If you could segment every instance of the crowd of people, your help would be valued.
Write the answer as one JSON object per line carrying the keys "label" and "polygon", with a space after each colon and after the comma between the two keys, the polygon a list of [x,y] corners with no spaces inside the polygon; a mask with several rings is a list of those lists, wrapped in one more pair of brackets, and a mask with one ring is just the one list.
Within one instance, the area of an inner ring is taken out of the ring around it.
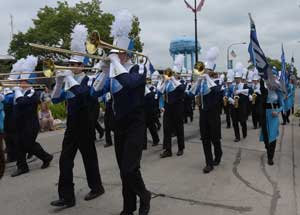
{"label": "crowd of people", "polygon": [[[30,81],[16,77],[16,72],[34,72],[38,59],[32,56],[20,60],[14,65],[11,78],[20,82],[19,86],[4,90],[0,97],[4,115],[0,115],[3,122],[4,137],[8,162],[17,161],[17,170],[10,175],[14,177],[30,172],[25,158],[29,154],[38,157],[42,162],[42,169],[48,168],[54,156],[45,151],[36,140],[39,131],[54,130],[53,117],[48,105],[49,101],[55,104],[66,102],[67,114],[66,125],[59,162],[58,199],[50,203],[54,207],[73,207],[76,203],[73,178],[74,161],[77,151],[81,153],[90,192],[84,197],[86,201],[94,199],[105,193],[100,172],[98,158],[95,143],[97,130],[101,139],[105,133],[106,147],[114,145],[116,157],[122,182],[123,209],[120,215],[132,215],[137,209],[137,196],[140,200],[139,215],[149,215],[151,194],[146,187],[140,169],[142,151],[147,149],[147,129],[151,134],[153,146],[158,146],[161,141],[158,132],[161,126],[160,117],[162,116],[163,141],[163,152],[159,155],[162,159],[173,156],[172,138],[177,137],[178,149],[176,155],[179,157],[184,155],[185,145],[184,124],[194,120],[194,113],[196,103],[200,114],[199,119],[200,133],[206,163],[202,172],[208,174],[221,163],[223,153],[222,149],[221,114],[224,110],[228,130],[233,127],[235,137],[232,140],[237,143],[243,138],[247,138],[247,118],[252,115],[253,129],[261,128],[260,140],[264,142],[268,157],[268,164],[272,166],[279,130],[279,114],[282,113],[283,124],[290,123],[289,114],[293,110],[295,91],[295,78],[291,75],[287,89],[282,90],[279,81],[280,74],[275,67],[269,80],[264,80],[254,67],[246,68],[239,62],[233,70],[228,70],[226,76],[215,71],[219,50],[215,46],[206,53],[205,63],[197,62],[192,76],[188,78],[180,76],[183,69],[182,56],[177,56],[173,68],[166,69],[159,79],[151,80],[151,73],[145,64],[132,62],[132,42],[128,37],[129,32],[117,32],[130,30],[132,25],[131,20],[127,23],[122,19],[132,15],[121,12],[116,18],[112,27],[115,49],[108,54],[109,61],[101,61],[95,66],[100,72],[93,76],[86,75],[83,70],[85,60],[83,56],[73,55],[69,60],[69,65],[78,69],[56,71],[55,85],[51,92],[47,89],[43,92],[32,87]],[[78,24],[74,27],[71,37],[71,50],[84,53],[86,49],[87,29],[84,25]],[[99,100],[105,104],[104,130],[98,121],[100,107]]]}

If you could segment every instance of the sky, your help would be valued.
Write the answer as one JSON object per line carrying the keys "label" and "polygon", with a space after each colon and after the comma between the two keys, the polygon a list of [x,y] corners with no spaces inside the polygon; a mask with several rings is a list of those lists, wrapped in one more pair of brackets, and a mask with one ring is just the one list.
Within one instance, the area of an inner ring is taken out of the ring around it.
{"label": "sky", "polygon": [[[294,54],[296,67],[300,70],[300,29],[300,0],[216,0],[206,0],[203,9],[198,15],[198,39],[202,48],[202,52],[199,56],[200,61],[204,59],[206,51],[213,46],[217,46],[220,50],[220,55],[217,60],[217,71],[226,71],[226,62],[227,48],[230,44],[240,42],[249,42],[250,27],[249,24],[248,12],[251,12],[256,24],[259,42],[266,55],[272,58],[280,59],[281,53],[281,44],[284,43],[287,61],[288,63]],[[172,59],[169,52],[170,41],[175,38],[181,36],[190,36],[194,37],[194,16],[190,9],[187,8],[183,0],[102,0],[102,10],[114,14],[123,9],[128,9],[130,12],[139,17],[141,24],[141,37],[144,44],[144,53],[149,56],[154,66],[158,68],[164,68],[168,66],[172,66]],[[36,17],[38,9],[47,5],[52,6],[56,6],[56,0],[2,0],[0,6],[0,54],[6,54],[11,37],[10,28],[10,13],[14,18],[14,33],[20,31],[25,32],[32,24],[32,19]],[[233,46],[233,48],[237,55],[233,62],[242,62],[246,67],[249,57],[247,50],[248,45]],[[72,5],[79,2],[79,0],[68,0],[69,4]],[[186,0],[192,4],[194,0]]]}

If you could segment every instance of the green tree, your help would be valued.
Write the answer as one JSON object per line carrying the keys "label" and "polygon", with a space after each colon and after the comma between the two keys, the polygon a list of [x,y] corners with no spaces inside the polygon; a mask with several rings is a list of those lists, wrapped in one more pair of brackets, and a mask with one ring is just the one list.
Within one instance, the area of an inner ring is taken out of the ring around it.
{"label": "green tree", "polygon": [[[10,54],[18,59],[31,54],[38,56],[62,58],[65,55],[63,55],[35,49],[29,46],[28,43],[37,43],[49,46],[58,46],[62,48],[69,49],[70,47],[70,35],[74,26],[78,23],[86,25],[89,31],[98,30],[101,36],[101,40],[111,43],[114,39],[110,37],[110,30],[114,17],[112,14],[103,12],[101,9],[101,1],[97,0],[92,0],[89,2],[83,2],[81,1],[73,7],[69,5],[67,1],[58,1],[56,7],[52,7],[46,6],[37,12],[37,18],[33,20],[33,27],[29,28],[26,32],[19,32],[13,36],[13,39],[10,44],[8,52]],[[139,21],[137,17],[134,17],[133,28],[130,36],[135,42],[135,49],[139,51],[143,50],[143,44],[140,39],[140,34],[141,30]]]}
{"label": "green tree", "polygon": [[[277,60],[279,59],[274,59],[268,58],[267,59],[269,63],[272,67],[277,67],[275,68],[279,71],[281,71],[282,65],[281,61]],[[287,71],[291,71],[291,65],[290,63],[286,63],[286,65]],[[294,67],[294,69],[293,76],[294,74],[297,78],[297,68]]]}

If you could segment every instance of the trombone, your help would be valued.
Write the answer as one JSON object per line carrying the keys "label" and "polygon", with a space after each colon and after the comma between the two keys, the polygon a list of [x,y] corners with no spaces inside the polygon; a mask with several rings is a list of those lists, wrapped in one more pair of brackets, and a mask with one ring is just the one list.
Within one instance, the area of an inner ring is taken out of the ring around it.
{"label": "trombone", "polygon": [[10,88],[15,87],[32,87],[36,89],[45,89],[47,86],[44,84],[21,84],[17,82],[5,83],[0,82],[0,87],[6,87]]}
{"label": "trombone", "polygon": [[43,62],[43,73],[45,77],[50,78],[54,77],[55,72],[58,70],[98,70],[98,68],[90,67],[79,67],[61,66],[55,65],[54,61],[50,59],[48,59]]}
{"label": "trombone", "polygon": [[146,58],[146,62],[145,63],[147,62],[148,58],[147,56],[141,53],[133,51],[120,48],[105,42],[101,40],[99,32],[96,30],[94,30],[90,35],[85,45],[86,45],[86,49],[89,54],[95,54],[99,48],[115,49],[120,51],[129,53]]}

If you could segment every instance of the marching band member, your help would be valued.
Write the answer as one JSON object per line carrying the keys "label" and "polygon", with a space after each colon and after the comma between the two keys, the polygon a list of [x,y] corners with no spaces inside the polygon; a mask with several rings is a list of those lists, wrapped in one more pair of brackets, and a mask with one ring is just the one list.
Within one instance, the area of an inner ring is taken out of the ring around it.
{"label": "marching band member", "polygon": [[289,80],[288,86],[287,89],[287,94],[284,100],[284,106],[282,114],[283,121],[282,125],[286,125],[286,123],[290,123],[289,117],[292,109],[293,107],[293,101],[295,89],[294,89],[295,87],[293,83],[293,80]]}
{"label": "marching band member", "polygon": [[240,137],[239,123],[241,124],[242,128],[243,139],[247,137],[247,126],[246,122],[248,117],[248,111],[249,97],[248,99],[249,94],[249,90],[246,84],[244,84],[242,80],[243,72],[244,71],[243,66],[241,63],[237,63],[235,70],[235,85],[231,87],[231,92],[232,92],[231,96],[229,99],[230,103],[233,104],[233,108],[231,109],[231,113],[234,130],[235,135],[235,139],[234,142],[239,142],[241,138]]}
{"label": "marching band member", "polygon": [[[140,165],[145,138],[144,137],[146,129],[144,107],[144,99],[146,79],[146,70],[144,66],[131,63],[130,54],[122,51],[112,50],[109,56],[111,62],[110,67],[104,63],[102,72],[96,79],[91,94],[95,96],[100,96],[110,91],[113,101],[113,107],[115,119],[114,137],[116,157],[120,172],[123,190],[123,210],[119,215],[133,215],[136,208],[137,195],[140,199],[139,215],[145,215],[149,214],[150,208],[151,194],[146,188],[140,170]],[[124,10],[118,13],[112,26],[111,33],[114,38],[114,46],[128,50],[133,50],[133,44],[128,35],[132,27],[132,16],[129,12]]]}
{"label": "marching band member", "polygon": [[227,128],[230,128],[231,126],[231,115],[230,117],[231,112],[232,104],[230,104],[228,100],[230,97],[230,90],[234,80],[234,71],[231,69],[229,69],[227,73],[227,79],[225,88],[224,92],[224,96],[223,101],[224,107],[226,118]]}
{"label": "marching band member", "polygon": [[[174,131],[177,137],[178,149],[177,156],[183,156],[185,147],[184,138],[184,127],[183,123],[184,109],[184,100],[183,102],[184,96],[185,86],[178,80],[174,77],[173,72],[169,67],[165,72],[164,78],[158,85],[157,90],[164,96],[164,100],[161,99],[160,108],[164,114],[163,119],[164,120],[163,125],[163,144],[164,152],[160,156],[161,158],[172,157],[172,134]],[[175,67],[180,71],[180,66],[175,63]]]}
{"label": "marching band member", "polygon": [[192,85],[189,83],[187,83],[186,86],[184,97],[184,122],[187,123],[188,121],[188,117],[189,117],[191,122],[193,122],[193,109],[192,105],[193,101],[193,96],[191,96],[189,92],[191,89]]}
{"label": "marching band member", "polygon": [[274,72],[274,77],[268,77],[268,81],[260,80],[260,88],[262,99],[263,107],[261,120],[261,125],[262,129],[261,130],[260,141],[264,142],[267,151],[268,161],[269,166],[274,164],[273,160],[275,152],[276,146],[276,141],[279,135],[279,114],[283,109],[283,97],[282,92],[280,89],[280,84],[276,77]]}
{"label": "marching band member", "polygon": [[[26,161],[26,154],[28,153],[34,155],[43,161],[42,169],[48,168],[53,158],[53,156],[47,153],[36,140],[40,129],[38,117],[37,113],[38,105],[40,102],[40,92],[37,91],[30,87],[30,82],[25,81],[21,81],[20,87],[13,87],[14,95],[13,101],[14,105],[13,108],[15,120],[16,130],[17,161],[17,170],[10,175],[13,177],[15,177],[25,173],[29,172],[28,165]],[[38,59],[32,56],[28,56],[22,65],[19,65],[22,67],[22,71],[28,73],[32,73],[37,65]],[[20,77],[21,79],[26,78],[21,75]],[[26,75],[26,77],[30,77],[30,75]]]}
{"label": "marching band member", "polygon": [[[95,106],[94,98],[91,98],[89,94],[90,89],[87,85],[88,80],[87,76],[83,75],[81,69],[72,71],[76,74],[75,75],[69,70],[57,72],[56,83],[52,95],[52,102],[55,104],[66,101],[67,103],[67,125],[63,141],[62,150],[59,162],[60,173],[58,186],[59,200],[51,202],[51,206],[64,207],[73,207],[75,204],[75,198],[73,178],[73,173],[74,161],[77,151],[79,150],[82,156],[87,178],[88,184],[91,190],[85,197],[86,201],[91,200],[101,195],[105,192],[102,183],[99,168],[96,148],[94,143],[95,139]],[[71,49],[74,51],[81,51],[85,50],[84,43],[86,41],[87,33],[86,27],[82,25],[76,25],[72,34]],[[73,66],[82,66],[83,58],[79,56],[72,56],[69,63]]]}
{"label": "marching band member", "polygon": [[253,93],[251,97],[252,113],[252,118],[254,129],[258,129],[256,128],[260,127],[261,109],[261,98],[260,83],[260,76],[258,75],[258,71],[255,69],[253,73],[253,81],[252,79],[253,87]]}
{"label": "marching band member", "polygon": [[153,142],[152,146],[157,146],[160,140],[159,139],[159,138],[156,125],[155,126],[155,121],[157,117],[156,106],[156,98],[157,96],[155,92],[150,90],[151,86],[152,85],[148,84],[145,87],[145,101],[144,106],[146,122],[145,142],[144,150],[145,149],[147,149],[147,128],[148,128],[152,137]]}
{"label": "marching band member", "polygon": [[[221,127],[220,110],[220,106],[222,101],[221,96],[221,86],[215,83],[212,78],[215,74],[214,70],[216,65],[215,62],[219,54],[219,49],[213,46],[208,52],[206,58],[207,62],[206,65],[205,74],[201,75],[199,79],[191,91],[195,95],[200,95],[200,104],[199,108],[200,116],[200,133],[203,146],[204,153],[205,155],[206,165],[203,169],[203,173],[206,174],[212,171],[214,167],[220,164],[222,156],[221,137]],[[214,147],[214,159],[212,152],[212,144]],[[197,71],[198,67],[196,62],[195,68]]]}
{"label": "marching band member", "polygon": [[104,146],[105,148],[109,147],[113,145],[111,134],[114,130],[115,122],[114,114],[112,105],[113,105],[112,97],[110,93],[111,92],[109,92],[104,95],[104,96],[105,112],[104,116],[105,134],[105,139],[106,143]]}
{"label": "marching band member", "polygon": [[4,116],[4,138],[6,147],[6,151],[7,155],[6,162],[10,163],[11,162],[15,162],[17,154],[16,153],[16,141],[15,137],[16,133],[16,127],[14,119],[13,102],[13,100],[14,94],[12,90],[6,87],[3,91],[4,97],[5,95],[5,100],[3,101],[5,118]]}

